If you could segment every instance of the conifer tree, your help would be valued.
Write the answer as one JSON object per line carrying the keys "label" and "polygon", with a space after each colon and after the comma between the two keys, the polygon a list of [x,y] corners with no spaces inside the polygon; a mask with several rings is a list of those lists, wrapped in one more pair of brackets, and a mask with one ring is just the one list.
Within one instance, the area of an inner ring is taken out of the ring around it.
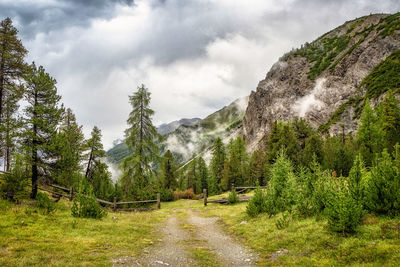
{"label": "conifer tree", "polygon": [[390,89],[382,102],[381,101],[380,108],[380,114],[381,126],[384,133],[384,137],[386,142],[386,147],[391,154],[394,149],[394,145],[397,143],[400,143],[400,109],[398,101],[394,96],[393,92]]}
{"label": "conifer tree", "polygon": [[360,125],[357,132],[357,139],[360,145],[360,152],[364,161],[366,166],[370,167],[372,165],[374,154],[380,151],[380,149],[383,139],[382,133],[379,128],[378,124],[378,120],[372,108],[371,108],[369,100],[366,100],[364,107],[363,112],[360,119]]}
{"label": "conifer tree", "polygon": [[4,152],[6,170],[8,171],[10,167],[10,162],[12,150],[15,146],[15,139],[17,135],[17,131],[20,126],[19,122],[16,117],[16,113],[19,107],[18,102],[23,97],[23,88],[21,85],[21,80],[26,72],[28,67],[24,61],[27,51],[17,37],[18,31],[12,24],[12,21],[9,17],[0,22],[0,149],[0,153]]}
{"label": "conifer tree", "polygon": [[144,85],[138,87],[138,90],[129,98],[133,109],[127,120],[129,127],[126,131],[126,143],[129,149],[133,150],[133,154],[124,159],[122,163],[123,174],[121,180],[123,187],[126,192],[131,191],[134,195],[138,195],[143,190],[148,187],[152,177],[154,176],[154,171],[151,164],[158,161],[158,157],[159,149],[155,142],[160,137],[156,130],[156,128],[152,123],[152,118],[154,111],[149,107],[150,103],[150,93]]}
{"label": "conifer tree", "polygon": [[55,178],[59,184],[66,186],[70,186],[77,183],[82,169],[81,162],[83,158],[84,144],[84,136],[82,130],[82,126],[79,126],[71,109],[68,108],[64,113],[59,130],[54,142],[57,154],[57,160],[55,164],[56,173],[55,174]]}
{"label": "conifer tree", "polygon": [[229,156],[224,165],[223,176],[221,183],[223,190],[229,190],[232,183],[236,186],[241,186],[245,184],[245,180],[248,176],[248,156],[246,150],[245,142],[241,136],[240,136],[235,139],[230,141],[228,146],[229,152]]}
{"label": "conifer tree", "polygon": [[[212,151],[212,158],[210,163],[210,167],[211,173],[210,179],[213,179],[212,184],[216,184],[220,186],[223,175],[224,166],[226,158],[225,148],[221,138],[217,138],[214,142],[213,148]],[[217,191],[219,191],[218,187],[217,189],[216,187]]]}
{"label": "conifer tree", "polygon": [[31,66],[31,71],[25,76],[26,86],[25,98],[28,103],[25,110],[25,149],[28,154],[30,164],[32,168],[32,189],[31,198],[36,198],[37,190],[37,183],[39,175],[45,176],[49,176],[52,170],[52,160],[55,154],[54,149],[51,145],[57,133],[57,127],[61,119],[63,110],[58,105],[61,98],[57,93],[56,82],[44,69],[41,65],[38,69],[33,62]]}
{"label": "conifer tree", "polygon": [[101,160],[106,157],[106,153],[103,148],[103,145],[101,141],[101,130],[95,125],[91,133],[91,138],[87,140],[85,145],[88,151],[85,156],[87,159],[87,164],[85,174],[85,179],[92,185],[94,193],[97,197],[111,199],[114,190],[111,178],[111,174],[108,170],[108,166]]}
{"label": "conifer tree", "polygon": [[176,189],[177,185],[176,174],[176,164],[173,155],[170,150],[167,150],[164,155],[162,160],[161,167],[161,178],[163,187],[167,189]]}
{"label": "conifer tree", "polygon": [[197,181],[196,186],[197,184],[195,193],[198,194],[202,193],[203,189],[207,189],[208,191],[208,182],[207,184],[209,174],[208,173],[208,169],[206,163],[202,157],[199,157],[197,160],[197,172],[196,179]]}
{"label": "conifer tree", "polygon": [[265,185],[266,180],[265,173],[264,168],[265,170],[265,152],[260,149],[255,151],[254,151],[250,158],[249,165],[249,173],[247,181],[247,185],[254,186],[258,185],[263,186]]}

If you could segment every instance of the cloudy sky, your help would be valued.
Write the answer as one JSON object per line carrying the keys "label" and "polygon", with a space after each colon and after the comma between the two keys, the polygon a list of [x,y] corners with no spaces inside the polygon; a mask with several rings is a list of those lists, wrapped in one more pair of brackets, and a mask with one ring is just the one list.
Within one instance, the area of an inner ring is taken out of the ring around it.
{"label": "cloudy sky", "polygon": [[72,108],[87,135],[95,124],[102,129],[105,148],[111,148],[113,139],[122,138],[130,108],[127,97],[143,82],[152,92],[152,107],[155,111],[154,123],[158,124],[182,118],[204,117],[228,104],[236,98],[247,95],[254,89],[274,62],[285,52],[315,38],[348,20],[372,13],[392,13],[400,11],[400,1],[396,0],[196,0],[0,0],[0,16],[12,18],[25,47],[29,50],[28,62],[34,61],[43,66],[58,82],[58,89],[66,106]]}

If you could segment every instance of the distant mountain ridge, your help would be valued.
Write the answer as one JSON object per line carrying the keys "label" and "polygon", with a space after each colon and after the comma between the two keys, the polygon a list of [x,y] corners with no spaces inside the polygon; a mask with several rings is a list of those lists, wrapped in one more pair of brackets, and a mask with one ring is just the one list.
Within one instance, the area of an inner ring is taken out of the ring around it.
{"label": "distant mountain ridge", "polygon": [[174,131],[180,126],[182,125],[187,126],[191,126],[195,124],[201,120],[200,118],[194,118],[190,119],[186,118],[184,118],[182,119],[168,123],[161,124],[161,125],[157,127],[157,130],[159,134],[164,135],[168,134]]}
{"label": "distant mountain ridge", "polygon": [[[192,119],[184,119],[161,125],[157,131],[165,137],[160,145],[163,152],[170,150],[174,155],[176,159],[179,163],[187,161],[194,155],[199,154],[203,154],[207,157],[207,152],[216,138],[221,136],[227,143],[230,137],[235,137],[241,133],[242,120],[244,116],[248,101],[248,96],[234,100],[235,101],[203,119],[194,118]],[[107,151],[107,155],[109,162],[116,164],[121,163],[122,159],[131,154],[124,141]]]}

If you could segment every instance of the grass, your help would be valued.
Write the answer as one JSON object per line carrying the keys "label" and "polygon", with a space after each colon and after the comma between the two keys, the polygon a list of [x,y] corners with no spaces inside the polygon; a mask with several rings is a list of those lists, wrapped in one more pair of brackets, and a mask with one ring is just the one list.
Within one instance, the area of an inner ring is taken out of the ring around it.
{"label": "grass", "polygon": [[63,200],[56,204],[57,210],[47,216],[43,210],[28,202],[18,205],[0,199],[0,266],[111,266],[110,260],[123,256],[139,256],[142,250],[150,245],[159,238],[156,227],[168,217],[166,213],[159,212],[125,213],[111,213],[101,220],[75,218],[70,215],[70,202]]}
{"label": "grass", "polygon": [[[240,203],[234,206],[211,204],[202,210],[203,216],[216,216],[221,217],[227,231],[237,236],[260,254],[259,266],[319,266],[323,265],[334,266],[350,265],[355,266],[361,265],[374,266],[396,266],[400,260],[400,240],[399,219],[389,219],[385,217],[377,217],[370,215],[359,228],[356,234],[344,237],[328,230],[326,221],[322,218],[293,219],[287,228],[280,230],[276,229],[276,222],[280,215],[269,218],[266,214],[253,218],[248,217],[245,211],[247,203]],[[288,249],[290,254],[279,257],[274,257],[277,250]]]}

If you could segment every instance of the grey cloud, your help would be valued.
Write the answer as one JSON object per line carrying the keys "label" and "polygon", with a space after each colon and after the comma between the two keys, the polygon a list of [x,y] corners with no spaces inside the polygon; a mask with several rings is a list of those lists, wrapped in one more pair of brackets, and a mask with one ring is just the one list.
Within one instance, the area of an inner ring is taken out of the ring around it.
{"label": "grey cloud", "polygon": [[127,5],[131,6],[135,4],[133,0],[58,0],[54,2],[43,3],[32,1],[29,2],[16,0],[11,3],[10,2],[0,3],[0,17],[10,17],[19,24],[21,33],[24,38],[34,38],[36,34],[40,33],[58,30],[73,26],[85,27],[89,25],[92,18],[103,18],[108,19],[114,16],[114,6],[117,4]]}

